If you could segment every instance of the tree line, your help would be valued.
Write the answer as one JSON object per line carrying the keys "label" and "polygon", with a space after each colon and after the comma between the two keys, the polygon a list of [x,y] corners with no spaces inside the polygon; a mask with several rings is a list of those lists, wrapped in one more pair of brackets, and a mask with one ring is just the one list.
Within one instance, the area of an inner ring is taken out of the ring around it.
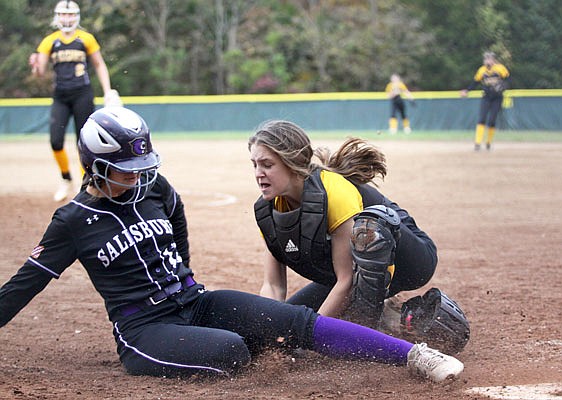
{"label": "tree line", "polygon": [[[392,73],[399,73],[411,90],[459,90],[470,82],[486,50],[494,51],[512,73],[512,88],[562,88],[562,52],[557,44],[562,42],[562,17],[559,0],[181,0],[80,0],[81,25],[98,39],[115,88],[123,95],[196,95],[217,94],[382,91]],[[31,78],[27,60],[42,38],[53,30],[50,26],[56,1],[32,0],[0,0],[0,32],[3,39],[0,43],[0,98],[51,96],[51,80]]]}

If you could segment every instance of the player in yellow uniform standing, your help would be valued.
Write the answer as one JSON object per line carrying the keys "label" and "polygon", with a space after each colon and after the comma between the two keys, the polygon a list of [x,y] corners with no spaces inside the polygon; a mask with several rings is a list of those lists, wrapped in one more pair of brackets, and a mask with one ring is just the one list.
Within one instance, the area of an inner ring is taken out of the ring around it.
{"label": "player in yellow uniform standing", "polygon": [[408,134],[411,130],[409,119],[407,117],[405,104],[402,95],[405,95],[408,99],[413,100],[413,96],[398,74],[393,74],[385,89],[388,97],[391,101],[391,117],[389,121],[389,132],[394,135],[398,130],[398,124],[397,113],[400,113],[402,121],[404,132]]}
{"label": "player in yellow uniform standing", "polygon": [[82,127],[89,116],[95,111],[93,91],[88,73],[88,62],[92,62],[104,94],[105,105],[122,105],[117,91],[111,89],[109,72],[100,51],[100,46],[93,35],[79,28],[80,16],[80,9],[77,3],[73,1],[59,1],[55,7],[52,24],[57,30],[43,39],[37,48],[36,52],[29,57],[29,64],[34,76],[44,76],[50,59],[53,64],[55,75],[54,89],[50,120],[50,142],[53,153],[60,170],[62,181],[54,196],[54,201],[62,201],[68,196],[72,186],[72,177],[70,172],[68,155],[64,148],[64,141],[66,129],[72,114],[77,138]]}
{"label": "player in yellow uniform standing", "polygon": [[465,89],[461,90],[461,96],[466,97],[469,91],[481,84],[483,88],[484,92],[480,105],[479,119],[476,128],[474,149],[479,152],[486,128],[487,127],[486,149],[490,151],[495,132],[495,126],[498,113],[501,109],[503,98],[503,93],[507,88],[510,78],[510,74],[507,68],[502,64],[497,61],[496,56],[493,52],[485,52],[483,56],[483,64],[477,71],[471,84]]}

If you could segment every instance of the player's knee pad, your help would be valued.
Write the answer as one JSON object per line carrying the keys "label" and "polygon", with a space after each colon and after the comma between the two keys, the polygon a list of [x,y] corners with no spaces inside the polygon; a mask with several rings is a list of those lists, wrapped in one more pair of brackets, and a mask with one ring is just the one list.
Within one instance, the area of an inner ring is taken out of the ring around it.
{"label": "player's knee pad", "polygon": [[394,210],[380,205],[368,207],[356,216],[352,232],[351,242],[352,254],[354,262],[354,279],[352,296],[355,307],[361,307],[363,312],[368,312],[372,318],[378,321],[382,312],[384,300],[387,296],[389,287],[394,271],[394,255],[396,247],[396,242],[399,237],[400,218]]}
{"label": "player's knee pad", "polygon": [[384,270],[390,265],[394,264],[394,257],[397,241],[400,236],[400,218],[397,213],[393,209],[380,205],[366,207],[361,213],[354,217],[354,225],[352,231],[351,242],[352,254],[354,261],[359,267],[371,270]]}
{"label": "player's knee pad", "polygon": [[410,334],[415,335],[417,339],[425,341],[431,346],[448,353],[457,353],[463,350],[470,337],[470,329],[468,320],[458,304],[436,288],[432,288],[422,296],[417,296],[408,300],[402,305],[401,314],[401,325],[404,332]]}
{"label": "player's knee pad", "polygon": [[360,268],[356,265],[355,267],[352,294],[352,308],[356,314],[362,315],[363,317],[368,319],[370,324],[376,327],[380,319],[384,306],[384,301],[388,294],[388,290],[392,277],[394,266],[390,266],[385,270],[378,271]]}

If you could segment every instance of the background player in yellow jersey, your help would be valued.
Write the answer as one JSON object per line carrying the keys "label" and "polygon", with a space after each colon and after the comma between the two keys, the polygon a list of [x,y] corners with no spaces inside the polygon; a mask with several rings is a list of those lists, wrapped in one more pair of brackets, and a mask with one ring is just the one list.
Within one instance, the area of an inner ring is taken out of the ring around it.
{"label": "background player in yellow jersey", "polygon": [[497,61],[496,56],[493,52],[485,52],[483,56],[483,64],[477,71],[472,82],[466,89],[461,90],[461,96],[466,97],[469,91],[481,84],[485,93],[481,99],[479,117],[475,134],[475,143],[474,147],[475,151],[479,151],[483,140],[485,131],[487,126],[486,150],[490,150],[495,131],[496,120],[502,104],[504,91],[507,87],[510,79],[510,74],[507,68],[502,64]]}
{"label": "background player in yellow jersey", "polygon": [[403,128],[405,133],[410,133],[411,131],[410,122],[406,114],[406,107],[402,95],[413,101],[413,96],[398,74],[393,74],[390,79],[390,80],[385,89],[388,97],[391,101],[391,117],[389,121],[389,132],[393,134],[397,133],[398,127],[398,123],[397,114],[399,113],[402,120]]}
{"label": "background player in yellow jersey", "polygon": [[55,201],[63,201],[72,189],[72,178],[69,165],[68,155],[64,148],[64,140],[66,130],[71,114],[74,118],[76,137],[78,138],[80,130],[90,114],[94,112],[94,96],[88,72],[88,61],[93,65],[103,91],[106,105],[121,105],[117,91],[111,89],[109,72],[100,51],[100,46],[93,35],[79,28],[80,16],[80,10],[78,4],[73,1],[60,1],[55,6],[53,24],[58,30],[44,38],[29,59],[29,63],[33,75],[40,76],[44,75],[50,59],[53,64],[55,75],[53,102],[51,109],[50,124],[50,143],[62,177],[62,181],[54,196]]}
{"label": "background player in yellow jersey", "polygon": [[[267,247],[264,263],[264,279],[260,294],[280,301],[311,307],[322,315],[335,317],[342,316],[373,327],[387,328],[394,334],[401,324],[411,333],[423,332],[423,341],[430,342],[438,337],[443,350],[460,351],[467,342],[469,334],[468,322],[459,307],[438,289],[431,289],[423,298],[417,297],[392,310],[390,298],[403,291],[418,289],[428,283],[433,275],[437,264],[437,249],[431,238],[419,228],[408,212],[379,192],[376,187],[367,184],[377,177],[384,178],[387,172],[385,157],[378,149],[361,139],[351,137],[331,156],[326,148],[313,150],[309,138],[302,128],[289,121],[268,121],[260,126],[249,140],[250,156],[261,195],[254,205],[255,216]],[[287,300],[287,267],[311,281]],[[433,316],[447,323],[437,324]],[[313,156],[318,157],[318,162],[313,162]]]}

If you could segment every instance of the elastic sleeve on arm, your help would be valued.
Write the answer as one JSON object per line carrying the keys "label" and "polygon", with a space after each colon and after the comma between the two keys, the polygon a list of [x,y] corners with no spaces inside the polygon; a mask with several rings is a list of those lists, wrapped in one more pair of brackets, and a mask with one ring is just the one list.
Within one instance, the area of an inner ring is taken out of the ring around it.
{"label": "elastic sleeve on arm", "polygon": [[474,80],[466,87],[466,90],[470,91],[476,88],[479,83],[478,81]]}
{"label": "elastic sleeve on arm", "polygon": [[470,91],[476,88],[482,79],[483,77],[484,71],[486,71],[486,67],[485,66],[481,66],[477,71],[474,76],[473,81],[467,86],[466,90]]}
{"label": "elastic sleeve on arm", "polygon": [[39,293],[45,288],[52,278],[48,273],[26,263],[19,270],[0,290],[0,327],[5,325]]}

